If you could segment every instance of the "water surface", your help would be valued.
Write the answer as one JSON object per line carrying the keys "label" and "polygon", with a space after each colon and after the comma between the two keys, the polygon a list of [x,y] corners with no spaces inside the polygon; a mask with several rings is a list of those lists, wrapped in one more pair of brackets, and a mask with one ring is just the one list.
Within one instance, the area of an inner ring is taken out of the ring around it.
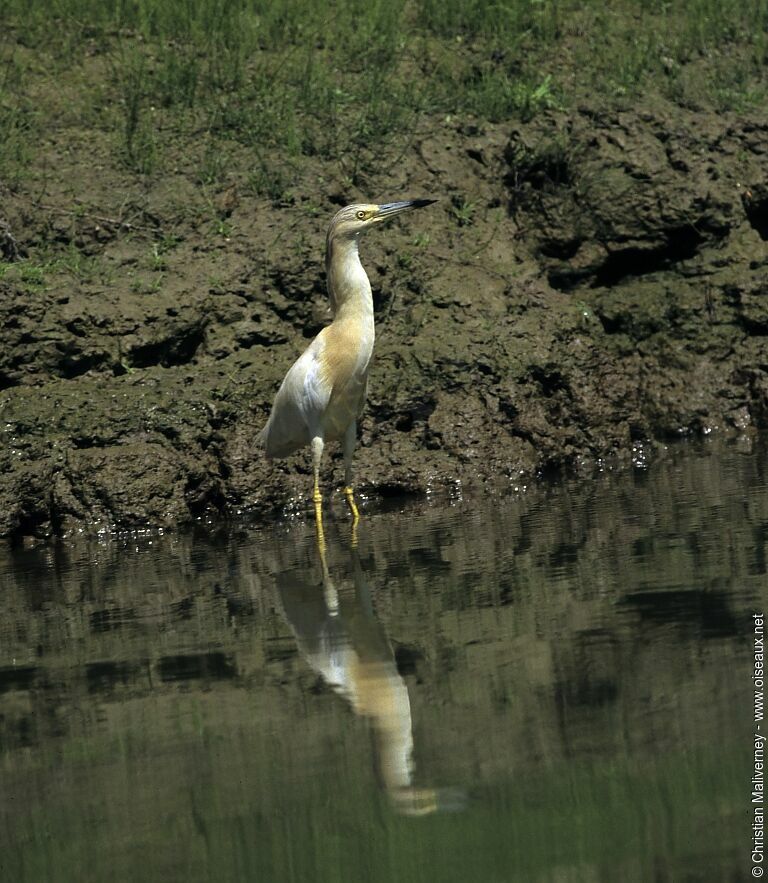
{"label": "water surface", "polygon": [[0,551],[0,879],[11,881],[515,881],[741,880],[749,877],[752,698],[752,614],[764,604],[768,550],[768,459],[765,448],[741,444],[682,448],[651,468],[540,485],[512,496],[368,508],[354,545],[340,500],[326,521],[327,569],[321,565],[310,520],[168,537],[149,536]]}

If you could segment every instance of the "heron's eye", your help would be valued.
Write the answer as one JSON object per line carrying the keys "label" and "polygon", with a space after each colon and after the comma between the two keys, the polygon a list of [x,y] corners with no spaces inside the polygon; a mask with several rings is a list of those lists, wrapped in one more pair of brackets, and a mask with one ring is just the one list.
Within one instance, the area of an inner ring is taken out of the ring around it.
{"label": "heron's eye", "polygon": [[356,217],[360,220],[365,220],[366,218],[366,212],[362,210],[361,210],[356,213]]}

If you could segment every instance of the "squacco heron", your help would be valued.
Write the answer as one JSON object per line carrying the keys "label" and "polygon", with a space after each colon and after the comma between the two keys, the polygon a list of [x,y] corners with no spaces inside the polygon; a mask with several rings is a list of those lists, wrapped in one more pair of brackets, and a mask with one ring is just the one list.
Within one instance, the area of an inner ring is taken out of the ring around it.
{"label": "squacco heron", "polygon": [[353,204],[342,209],[333,217],[328,230],[326,244],[326,263],[327,285],[333,316],[331,324],[322,330],[288,371],[276,395],[269,419],[260,436],[268,458],[288,456],[307,445],[311,447],[314,476],[313,500],[319,534],[322,538],[322,499],[319,476],[324,445],[330,441],[342,441],[345,471],[345,495],[355,525],[360,517],[353,493],[352,458],[356,440],[356,423],[364,404],[375,335],[373,302],[370,281],[359,259],[358,245],[361,234],[382,222],[404,212],[432,204],[435,200],[422,199],[383,204]]}

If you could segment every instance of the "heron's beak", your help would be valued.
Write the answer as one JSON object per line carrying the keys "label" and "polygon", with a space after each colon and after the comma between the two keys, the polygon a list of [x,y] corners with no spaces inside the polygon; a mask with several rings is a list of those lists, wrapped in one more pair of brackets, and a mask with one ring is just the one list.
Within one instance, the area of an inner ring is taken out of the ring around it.
{"label": "heron's beak", "polygon": [[433,204],[438,200],[431,199],[420,199],[407,201],[395,202],[378,206],[378,211],[374,219],[377,222],[383,221],[409,210],[420,208]]}

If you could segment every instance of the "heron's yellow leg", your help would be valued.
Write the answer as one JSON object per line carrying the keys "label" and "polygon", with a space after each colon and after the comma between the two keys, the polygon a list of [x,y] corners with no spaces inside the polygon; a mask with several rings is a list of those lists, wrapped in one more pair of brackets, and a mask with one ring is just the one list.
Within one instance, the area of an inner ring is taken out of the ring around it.
{"label": "heron's yellow leg", "polygon": [[320,489],[319,478],[320,466],[324,443],[321,437],[317,436],[312,438],[311,445],[314,477],[313,500],[315,512],[318,546],[322,548],[323,554],[325,545],[322,520],[322,497]]}
{"label": "heron's yellow leg", "polygon": [[355,501],[352,483],[352,457],[356,441],[356,424],[354,420],[346,430],[343,442],[343,449],[345,468],[345,485],[344,492],[347,502],[349,508],[353,518],[353,525],[356,525],[360,518],[360,514]]}

